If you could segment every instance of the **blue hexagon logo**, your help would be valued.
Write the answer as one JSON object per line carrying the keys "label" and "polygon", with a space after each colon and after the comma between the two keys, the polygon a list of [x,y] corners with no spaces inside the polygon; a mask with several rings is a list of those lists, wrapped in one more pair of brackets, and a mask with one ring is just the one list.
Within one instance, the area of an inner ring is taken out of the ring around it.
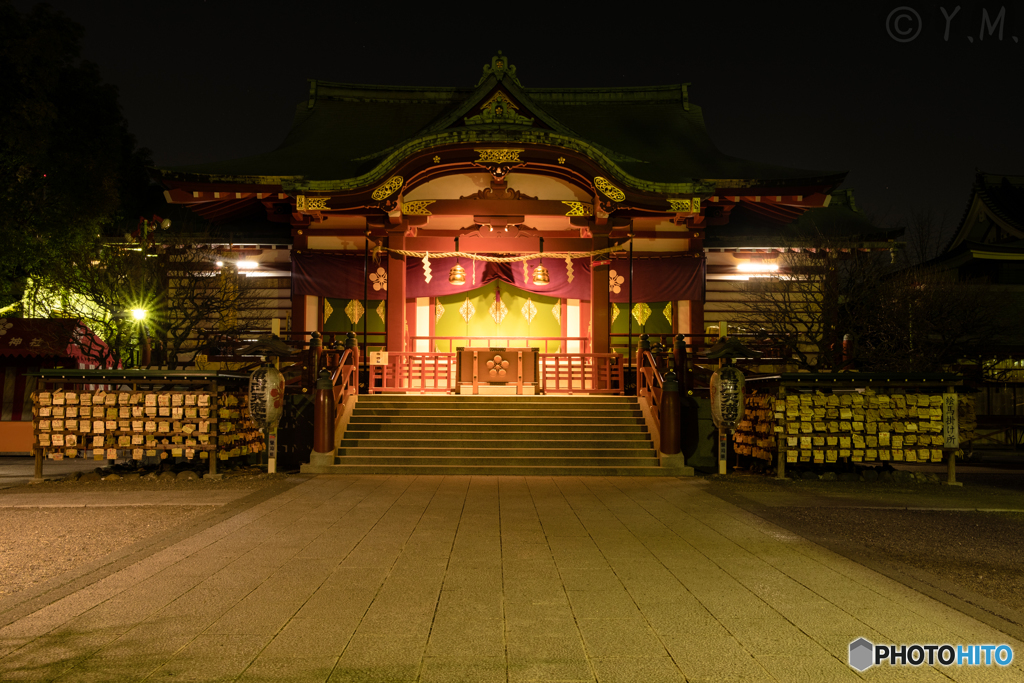
{"label": "blue hexagon logo", "polygon": [[869,668],[873,665],[873,657],[874,647],[872,643],[862,637],[850,643],[849,648],[849,665],[853,668],[862,672]]}

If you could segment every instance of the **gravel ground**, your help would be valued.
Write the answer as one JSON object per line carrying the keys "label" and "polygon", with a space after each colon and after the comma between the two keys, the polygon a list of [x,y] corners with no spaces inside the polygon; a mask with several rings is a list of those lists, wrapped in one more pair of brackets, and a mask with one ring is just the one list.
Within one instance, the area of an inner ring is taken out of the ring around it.
{"label": "gravel ground", "polygon": [[[863,556],[901,573],[907,566],[931,574],[955,588],[972,591],[1024,616],[1024,494],[1024,474],[960,476],[967,484],[961,488],[925,484],[903,485],[867,484],[863,482],[777,482],[766,477],[708,477],[710,492],[736,503],[794,533],[824,545],[855,560]],[[887,506],[946,508],[973,508],[968,510],[878,509]],[[1022,511],[1010,512],[978,511],[978,508],[998,509],[1017,508]]]}
{"label": "gravel ground", "polygon": [[8,508],[2,510],[3,530],[0,540],[0,598],[31,588],[65,572],[99,559],[115,551],[193,520],[211,510],[208,506],[177,507],[163,506],[159,507],[33,508]]}
{"label": "gravel ground", "polygon": [[[116,551],[143,540],[195,522],[199,518],[216,509],[210,506],[163,506],[0,508],[0,599],[31,588],[63,573],[88,564]],[[288,474],[262,474],[252,470],[226,472],[225,478],[219,481],[173,477],[149,479],[130,474],[119,480],[71,479],[12,487],[0,491],[0,506],[4,495],[32,493],[57,498],[69,492],[79,492],[170,491],[259,490],[283,480]]]}

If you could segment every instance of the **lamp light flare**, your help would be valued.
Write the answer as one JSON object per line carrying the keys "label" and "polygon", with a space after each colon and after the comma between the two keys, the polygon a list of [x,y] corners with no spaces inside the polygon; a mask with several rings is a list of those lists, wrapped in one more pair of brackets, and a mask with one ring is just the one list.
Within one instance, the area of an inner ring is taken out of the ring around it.
{"label": "lamp light flare", "polygon": [[777,272],[779,268],[778,264],[773,262],[757,261],[752,261],[748,262],[744,262],[737,265],[737,270],[741,272],[754,273],[766,273]]}
{"label": "lamp light flare", "polygon": [[254,269],[258,267],[259,263],[255,261],[238,261],[236,264],[237,268],[242,269]]}
{"label": "lamp light flare", "polygon": [[222,267],[224,266],[224,262],[219,260],[215,262],[215,265],[218,267]]}
{"label": "lamp light flare", "polygon": [[146,319],[147,311],[144,309],[138,308],[134,308],[131,312],[134,319],[140,321]]}

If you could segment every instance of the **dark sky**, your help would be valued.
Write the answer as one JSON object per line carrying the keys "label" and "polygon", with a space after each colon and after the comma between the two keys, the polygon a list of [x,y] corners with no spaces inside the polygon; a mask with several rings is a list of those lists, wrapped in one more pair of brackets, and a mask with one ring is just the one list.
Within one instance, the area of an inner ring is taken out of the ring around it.
{"label": "dark sky", "polygon": [[[272,149],[285,137],[296,103],[307,98],[307,78],[355,83],[474,86],[483,66],[499,48],[511,58],[525,87],[649,85],[690,82],[690,100],[702,106],[711,136],[728,155],[801,168],[849,172],[845,187],[854,188],[860,208],[885,225],[918,210],[931,209],[950,227],[959,221],[976,170],[1024,175],[1024,131],[1020,111],[1024,55],[1024,4],[898,1],[889,2],[597,3],[477,2],[403,5],[395,2],[268,3],[255,1],[197,0],[130,2],[55,0],[51,4],[85,27],[84,57],[98,63],[105,79],[119,87],[124,112],[141,144],[152,149],[157,165],[170,166],[242,157]],[[14,4],[23,11],[35,4],[18,0]],[[918,19],[899,7],[909,2]],[[986,30],[984,8],[994,29]]]}

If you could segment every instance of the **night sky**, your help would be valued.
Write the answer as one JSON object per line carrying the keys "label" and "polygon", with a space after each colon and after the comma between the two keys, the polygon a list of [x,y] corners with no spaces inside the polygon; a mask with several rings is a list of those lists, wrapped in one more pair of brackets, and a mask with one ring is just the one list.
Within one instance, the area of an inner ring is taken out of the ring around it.
{"label": "night sky", "polygon": [[[738,157],[807,169],[849,172],[845,186],[854,189],[860,208],[881,225],[889,225],[912,212],[931,208],[951,228],[961,219],[975,171],[1024,175],[1024,131],[1020,112],[1024,51],[1024,4],[911,2],[921,21],[897,8],[904,2],[616,3],[420,3],[408,7],[386,2],[275,3],[218,0],[139,3],[59,0],[49,3],[85,27],[84,57],[98,63],[105,80],[118,86],[125,114],[141,145],[151,148],[158,166],[172,166],[250,156],[276,147],[286,134],[296,104],[308,96],[307,78],[354,83],[471,87],[498,48],[508,55],[525,87],[623,86],[691,83],[690,100],[703,107],[710,134],[722,151]],[[36,3],[19,1],[14,3],[22,12]],[[986,8],[994,35],[984,28]]]}

